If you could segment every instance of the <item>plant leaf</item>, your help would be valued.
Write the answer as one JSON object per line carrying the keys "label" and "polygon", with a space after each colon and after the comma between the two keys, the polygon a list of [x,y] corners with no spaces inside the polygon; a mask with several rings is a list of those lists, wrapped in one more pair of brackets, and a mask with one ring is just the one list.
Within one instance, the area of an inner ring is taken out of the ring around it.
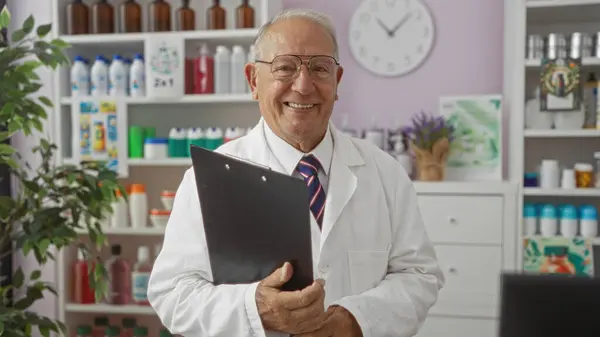
{"label": "plant leaf", "polygon": [[11,39],[13,43],[17,43],[22,41],[25,37],[28,34],[22,29],[16,29],[11,35]]}
{"label": "plant leaf", "polygon": [[29,15],[25,21],[24,21],[22,29],[28,34],[32,32],[35,24],[35,21],[33,15]]}
{"label": "plant leaf", "polygon": [[37,29],[37,33],[38,37],[42,38],[46,36],[51,30],[52,28],[52,24],[47,24],[43,25],[40,25]]}
{"label": "plant leaf", "polygon": [[18,267],[13,276],[12,283],[15,288],[20,288],[24,283],[24,275],[23,271],[21,267]]}
{"label": "plant leaf", "polygon": [[34,281],[39,279],[41,276],[41,270],[35,270],[31,273],[30,278],[30,279]]}
{"label": "plant leaf", "polygon": [[0,29],[4,28],[8,28],[9,24],[10,26],[11,19],[11,15],[6,5],[5,5],[0,13]]}

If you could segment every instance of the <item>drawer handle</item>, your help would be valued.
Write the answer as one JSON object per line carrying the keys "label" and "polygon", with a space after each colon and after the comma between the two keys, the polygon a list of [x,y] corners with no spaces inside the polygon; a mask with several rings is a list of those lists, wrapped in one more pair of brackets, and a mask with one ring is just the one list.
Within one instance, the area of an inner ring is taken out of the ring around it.
{"label": "drawer handle", "polygon": [[457,221],[455,217],[451,216],[450,217],[449,215],[448,220],[451,225],[456,225],[457,223]]}
{"label": "drawer handle", "polygon": [[457,274],[457,269],[454,267],[449,267],[448,270],[449,273],[452,274]]}

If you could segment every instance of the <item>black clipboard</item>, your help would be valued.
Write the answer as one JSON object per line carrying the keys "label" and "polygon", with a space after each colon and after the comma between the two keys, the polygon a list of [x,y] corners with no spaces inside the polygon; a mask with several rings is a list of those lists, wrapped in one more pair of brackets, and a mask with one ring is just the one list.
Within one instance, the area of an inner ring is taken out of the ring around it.
{"label": "black clipboard", "polygon": [[313,271],[309,203],[309,192],[303,180],[271,170],[267,167],[259,165],[192,145],[190,149],[200,203],[213,279],[213,284],[240,284],[258,282],[288,261],[293,265],[293,276],[281,289],[285,291],[299,290],[313,283]]}

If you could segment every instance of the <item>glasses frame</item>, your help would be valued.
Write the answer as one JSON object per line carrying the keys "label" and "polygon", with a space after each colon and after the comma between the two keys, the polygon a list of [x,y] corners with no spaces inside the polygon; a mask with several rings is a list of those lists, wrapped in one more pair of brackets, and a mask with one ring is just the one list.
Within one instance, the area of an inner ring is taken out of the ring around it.
{"label": "glasses frame", "polygon": [[[310,64],[313,58],[320,57],[326,57],[332,59],[334,62],[335,66],[340,66],[340,63],[333,56],[327,55],[318,55],[304,56],[292,54],[281,54],[283,55],[278,55],[274,57],[271,61],[260,60],[256,60],[253,62],[258,63],[267,64],[271,66],[271,73],[274,78],[281,80],[274,75],[273,72],[272,66],[275,60],[279,57],[286,56],[290,56],[298,58],[300,61],[300,65],[297,67],[296,72],[293,76],[288,79],[284,79],[284,81],[290,81],[295,79],[300,73],[302,67],[305,63],[310,75],[314,78],[310,70]],[[308,59],[305,61],[306,57]]]}

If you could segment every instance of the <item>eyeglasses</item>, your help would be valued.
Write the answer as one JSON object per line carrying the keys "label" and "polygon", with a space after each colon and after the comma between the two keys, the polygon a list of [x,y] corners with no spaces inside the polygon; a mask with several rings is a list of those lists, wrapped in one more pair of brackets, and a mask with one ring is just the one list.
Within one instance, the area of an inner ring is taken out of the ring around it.
{"label": "eyeglasses", "polygon": [[329,79],[335,74],[335,68],[340,64],[333,57],[325,55],[318,55],[310,56],[306,62],[299,55],[278,55],[271,62],[258,60],[254,62],[272,65],[271,66],[271,72],[275,79],[283,81],[291,80],[295,78],[299,75],[302,64],[306,63],[310,75],[314,78],[321,80]]}

